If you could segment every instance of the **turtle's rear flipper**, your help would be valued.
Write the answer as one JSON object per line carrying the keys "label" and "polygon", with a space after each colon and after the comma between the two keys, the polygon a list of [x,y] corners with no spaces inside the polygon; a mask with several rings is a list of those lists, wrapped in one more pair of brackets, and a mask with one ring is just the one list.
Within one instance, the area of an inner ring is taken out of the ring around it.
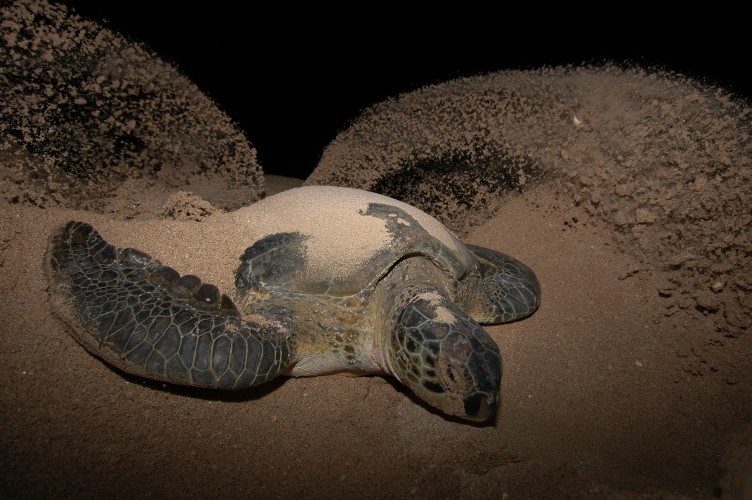
{"label": "turtle's rear flipper", "polygon": [[521,319],[531,315],[539,306],[541,295],[540,285],[534,273],[529,267],[517,260],[505,254],[486,248],[468,244],[467,246],[476,256],[480,264],[482,278],[479,286],[468,295],[467,309],[478,323],[488,324],[503,323]]}
{"label": "turtle's rear flipper", "polygon": [[145,377],[185,385],[215,388],[236,389],[258,384],[275,377],[286,368],[290,357],[290,345],[286,332],[277,325],[262,325],[242,320],[233,302],[216,288],[191,275],[181,276],[173,269],[134,249],[121,249],[108,244],[89,224],[70,222],[53,232],[46,257],[50,286],[49,290],[54,311],[70,328],[75,339],[92,353],[123,371]]}

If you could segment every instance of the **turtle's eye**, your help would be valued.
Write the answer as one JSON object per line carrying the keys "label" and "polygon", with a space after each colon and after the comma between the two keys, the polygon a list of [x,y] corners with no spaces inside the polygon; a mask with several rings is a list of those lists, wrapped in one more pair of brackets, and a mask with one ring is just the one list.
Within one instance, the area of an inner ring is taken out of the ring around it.
{"label": "turtle's eye", "polygon": [[445,375],[444,379],[446,384],[462,391],[469,389],[472,384],[471,383],[469,374],[466,368],[455,364],[448,364],[444,371]]}
{"label": "turtle's eye", "polygon": [[456,382],[455,376],[453,372],[454,372],[454,368],[452,366],[448,366],[450,367],[447,367],[447,375],[449,379],[453,382]]}

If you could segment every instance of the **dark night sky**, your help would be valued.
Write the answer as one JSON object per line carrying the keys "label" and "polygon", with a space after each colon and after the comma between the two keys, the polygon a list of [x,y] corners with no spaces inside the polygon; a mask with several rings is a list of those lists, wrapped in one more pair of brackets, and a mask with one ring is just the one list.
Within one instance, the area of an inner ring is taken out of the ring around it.
{"label": "dark night sky", "polygon": [[[334,19],[338,9],[294,8],[286,1],[287,12],[240,8],[246,2],[212,2],[63,0],[83,16],[103,23],[107,26],[149,46],[163,58],[177,66],[238,123],[258,150],[259,160],[267,173],[305,177],[313,170],[326,144],[367,106],[422,85],[489,71],[587,62],[624,61],[682,72],[724,86],[739,94],[752,97],[752,78],[748,69],[749,44],[739,23],[743,16],[731,11],[699,12],[690,20],[665,15],[658,19],[643,12],[602,12],[600,24],[571,12],[550,15],[538,20],[537,4],[530,11],[496,14],[480,9],[456,12],[446,7],[450,2],[427,4],[422,13],[416,9],[406,9],[396,2],[383,2],[344,21]],[[430,11],[439,17],[426,17]]]}

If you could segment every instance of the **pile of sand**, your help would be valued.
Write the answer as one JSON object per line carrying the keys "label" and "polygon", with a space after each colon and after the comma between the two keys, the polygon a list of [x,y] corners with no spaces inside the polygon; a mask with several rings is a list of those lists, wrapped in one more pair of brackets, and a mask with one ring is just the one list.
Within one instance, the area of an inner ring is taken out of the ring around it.
{"label": "pile of sand", "polygon": [[[154,198],[164,204],[167,194],[178,189],[194,191],[221,208],[232,209],[257,200],[263,195],[263,176],[256,159],[256,151],[226,115],[189,80],[144,47],[94,23],[69,14],[63,6],[37,1],[21,1],[0,5],[0,156],[0,196],[9,202],[42,207],[65,206],[135,216],[140,210],[153,209]],[[109,204],[116,188],[131,191],[126,203],[115,207]]]}
{"label": "pile of sand", "polygon": [[330,144],[307,184],[333,184],[364,188],[394,196],[426,210],[462,234],[497,209],[506,191],[523,191],[542,182],[554,183],[574,204],[585,208],[586,217],[567,221],[574,226],[592,218],[608,222],[619,245],[649,265],[658,265],[667,273],[659,291],[669,315],[692,309],[721,318],[721,337],[736,337],[750,328],[752,303],[752,230],[752,108],[722,91],[679,76],[610,67],[559,69],[519,72],[502,72],[429,86],[373,106]]}

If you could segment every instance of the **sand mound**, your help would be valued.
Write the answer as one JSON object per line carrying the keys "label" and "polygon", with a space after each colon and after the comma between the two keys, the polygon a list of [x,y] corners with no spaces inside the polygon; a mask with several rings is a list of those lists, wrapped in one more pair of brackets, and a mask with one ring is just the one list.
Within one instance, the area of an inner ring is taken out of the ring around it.
{"label": "sand mound", "polygon": [[[462,235],[497,208],[507,192],[520,192],[541,182],[551,182],[586,211],[585,217],[607,221],[620,245],[647,263],[655,263],[668,272],[660,290],[671,314],[693,308],[722,317],[722,336],[738,336],[752,325],[748,312],[752,306],[752,261],[747,257],[752,254],[752,108],[720,90],[677,76],[611,67],[561,68],[527,72],[502,72],[429,86],[373,106],[330,144],[307,184],[333,184],[373,190],[411,203],[434,215]],[[583,219],[572,219],[569,224],[581,224]]]}
{"label": "sand mound", "polygon": [[[42,207],[61,206],[101,211],[131,217],[144,210],[154,210],[153,201],[158,200],[157,207],[175,190],[192,190],[221,208],[232,209],[257,200],[263,195],[263,177],[253,148],[226,115],[189,80],[144,47],[67,11],[63,6],[36,1],[20,1],[0,6],[0,149],[0,194],[6,201]],[[123,214],[122,208],[108,205],[116,189],[128,190],[131,210]]]}

